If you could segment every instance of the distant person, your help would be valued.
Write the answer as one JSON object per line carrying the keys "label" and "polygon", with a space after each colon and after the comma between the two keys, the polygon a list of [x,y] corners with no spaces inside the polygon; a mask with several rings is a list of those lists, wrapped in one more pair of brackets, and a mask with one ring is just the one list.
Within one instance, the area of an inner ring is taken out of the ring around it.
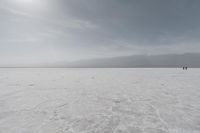
{"label": "distant person", "polygon": [[189,68],[187,67],[183,67],[183,70],[187,70]]}

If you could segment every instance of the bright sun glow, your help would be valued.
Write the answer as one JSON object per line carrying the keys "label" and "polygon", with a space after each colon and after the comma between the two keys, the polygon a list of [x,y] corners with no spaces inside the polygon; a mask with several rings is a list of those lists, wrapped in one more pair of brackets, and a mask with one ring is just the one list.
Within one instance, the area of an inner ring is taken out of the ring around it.
{"label": "bright sun glow", "polygon": [[44,1],[46,0],[13,0],[16,4],[17,5],[21,7],[19,8],[23,8],[33,10],[39,10],[43,8],[44,4]]}
{"label": "bright sun glow", "polygon": [[13,0],[17,3],[16,4],[23,6],[30,7],[37,7],[41,5],[41,2],[44,0]]}
{"label": "bright sun glow", "polygon": [[19,3],[24,4],[33,4],[38,2],[38,0],[15,0]]}

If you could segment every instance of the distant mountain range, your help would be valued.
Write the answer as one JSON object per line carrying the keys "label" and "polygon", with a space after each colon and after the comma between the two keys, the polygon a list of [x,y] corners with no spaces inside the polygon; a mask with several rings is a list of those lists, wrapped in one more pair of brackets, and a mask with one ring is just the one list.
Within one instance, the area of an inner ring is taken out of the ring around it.
{"label": "distant mountain range", "polygon": [[15,65],[8,65],[0,66],[0,68],[35,68],[39,67],[46,68],[46,67],[51,68],[174,68],[186,66],[192,68],[200,68],[200,53],[186,53],[184,54],[172,54],[152,55],[138,55],[126,56],[107,58],[92,59],[69,62],[66,61],[62,62],[49,63],[39,64],[33,64],[19,65],[21,64]]}
{"label": "distant mountain range", "polygon": [[67,62],[57,63],[56,65],[52,65],[55,67],[61,67],[80,68],[174,68],[186,66],[196,68],[200,67],[200,53],[187,53],[185,54],[173,54],[153,55],[139,55],[125,56],[109,58],[94,59],[77,61],[73,62]]}

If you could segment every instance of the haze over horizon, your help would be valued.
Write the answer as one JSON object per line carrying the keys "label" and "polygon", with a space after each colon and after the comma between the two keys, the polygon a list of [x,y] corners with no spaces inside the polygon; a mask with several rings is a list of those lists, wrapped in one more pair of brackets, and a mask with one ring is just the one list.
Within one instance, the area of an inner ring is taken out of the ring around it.
{"label": "haze over horizon", "polygon": [[154,55],[173,54],[196,53],[200,53],[200,0],[108,0],[41,0],[0,0],[0,66],[14,66],[17,64],[44,64],[67,61],[66,62],[99,58],[121,57],[132,55]]}

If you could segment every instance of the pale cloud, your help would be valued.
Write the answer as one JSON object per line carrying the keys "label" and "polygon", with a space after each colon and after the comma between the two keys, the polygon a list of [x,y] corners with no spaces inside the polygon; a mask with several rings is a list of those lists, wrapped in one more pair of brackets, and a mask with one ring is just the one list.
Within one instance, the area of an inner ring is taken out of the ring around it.
{"label": "pale cloud", "polygon": [[30,14],[23,11],[17,10],[12,8],[6,7],[0,7],[0,10],[3,10],[12,14],[17,15],[26,16],[30,16]]}

